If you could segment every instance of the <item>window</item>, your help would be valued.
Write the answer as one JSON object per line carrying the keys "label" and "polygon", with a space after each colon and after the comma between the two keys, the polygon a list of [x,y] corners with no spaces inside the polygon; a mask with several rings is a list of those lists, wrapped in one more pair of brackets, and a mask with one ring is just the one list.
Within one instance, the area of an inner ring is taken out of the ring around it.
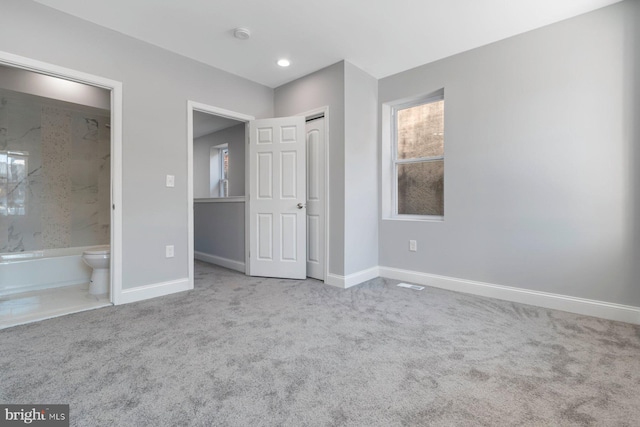
{"label": "window", "polygon": [[210,166],[209,170],[210,188],[210,197],[214,198],[223,197],[229,197],[229,151],[228,144],[222,144],[210,147]]}
{"label": "window", "polygon": [[228,146],[224,146],[226,147],[219,148],[220,170],[219,184],[220,192],[220,197],[228,197],[228,175],[229,153]]}
{"label": "window", "polygon": [[0,151],[0,216],[26,215],[26,204],[28,181],[28,152]]}
{"label": "window", "polygon": [[434,96],[407,103],[394,105],[391,109],[392,152],[391,157],[393,168],[392,178],[393,182],[394,216],[421,216],[444,217],[444,94]]}

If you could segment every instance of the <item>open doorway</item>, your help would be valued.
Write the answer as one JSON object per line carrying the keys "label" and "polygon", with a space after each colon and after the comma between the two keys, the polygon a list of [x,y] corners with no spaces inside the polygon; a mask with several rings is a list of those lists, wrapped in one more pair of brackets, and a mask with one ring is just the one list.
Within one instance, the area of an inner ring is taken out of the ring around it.
{"label": "open doorway", "polygon": [[197,110],[193,111],[193,174],[194,232],[194,259],[212,263],[245,273],[245,245],[244,228],[245,192],[245,160],[246,122],[212,113]]}
{"label": "open doorway", "polygon": [[[255,117],[188,100],[188,168],[189,182],[188,186],[189,200],[189,256],[191,260],[199,260],[215,264],[245,273],[245,158],[246,124]],[[189,277],[193,284],[194,264],[190,263]]]}
{"label": "open doorway", "polygon": [[[192,259],[197,259],[251,274],[271,276],[250,271],[251,261],[251,245],[256,244],[252,255],[258,259],[263,245],[256,240],[252,243],[251,238],[259,233],[249,231],[253,222],[249,221],[251,202],[249,197],[252,171],[254,179],[262,179],[261,174],[255,174],[261,163],[251,166],[249,124],[257,123],[269,127],[268,122],[275,119],[264,119],[256,121],[251,116],[188,101],[188,137],[191,163],[189,167],[190,185],[190,239],[192,243]],[[303,172],[302,179],[297,179],[305,188],[306,196],[291,205],[309,213],[302,221],[306,241],[302,246],[307,253],[300,258],[306,266],[307,276],[322,280],[326,278],[327,264],[328,230],[327,175],[326,170],[328,153],[326,140],[327,108],[322,108],[299,116],[307,119],[307,126],[299,129],[309,156],[302,155],[303,163],[297,167]],[[291,127],[286,126],[280,130],[255,129],[257,141],[266,136],[289,132]],[[245,162],[244,177],[245,193],[239,193],[239,187],[244,178],[238,176],[238,157],[243,152]],[[273,181],[269,181],[270,188],[285,189],[287,180],[272,176]],[[233,140],[237,134],[244,136],[243,150],[234,149]],[[287,175],[285,170],[274,164],[268,170]],[[284,239],[279,237],[263,239],[276,245]],[[260,159],[281,157],[254,153]],[[291,158],[291,151],[289,146],[282,158]],[[283,218],[289,218],[294,215],[288,212]],[[258,185],[254,190],[257,194],[262,186]],[[264,146],[267,139],[263,139],[258,143]],[[240,132],[244,123],[244,133]],[[244,246],[244,259],[241,250]]]}
{"label": "open doorway", "polygon": [[0,328],[117,303],[121,290],[121,83],[6,53],[0,52],[0,274],[5,280],[0,281]]}

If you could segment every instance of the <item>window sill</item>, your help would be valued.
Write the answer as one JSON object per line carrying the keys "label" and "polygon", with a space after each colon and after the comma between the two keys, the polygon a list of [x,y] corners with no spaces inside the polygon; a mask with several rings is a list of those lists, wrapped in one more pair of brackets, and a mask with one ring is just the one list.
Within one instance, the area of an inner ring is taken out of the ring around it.
{"label": "window sill", "polygon": [[387,220],[390,221],[401,221],[422,222],[435,222],[440,223],[444,222],[444,216],[432,216],[410,215],[400,215],[396,216],[382,218],[383,221]]}
{"label": "window sill", "polygon": [[237,196],[235,197],[230,197],[208,198],[201,198],[193,199],[194,203],[244,203],[246,200],[245,196]]}

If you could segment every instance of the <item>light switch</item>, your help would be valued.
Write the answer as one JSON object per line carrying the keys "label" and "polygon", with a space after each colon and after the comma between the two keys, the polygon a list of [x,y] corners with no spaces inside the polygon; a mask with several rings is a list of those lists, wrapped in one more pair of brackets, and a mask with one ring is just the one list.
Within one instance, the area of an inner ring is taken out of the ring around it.
{"label": "light switch", "polygon": [[175,187],[175,176],[173,175],[166,175],[166,187]]}

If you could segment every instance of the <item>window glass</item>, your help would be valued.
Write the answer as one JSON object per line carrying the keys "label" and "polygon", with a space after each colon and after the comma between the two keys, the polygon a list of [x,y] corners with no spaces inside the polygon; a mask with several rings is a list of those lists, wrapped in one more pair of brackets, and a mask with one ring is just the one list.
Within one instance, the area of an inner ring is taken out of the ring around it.
{"label": "window glass", "polygon": [[440,97],[432,98],[419,105],[413,104],[407,107],[399,106],[394,111],[395,124],[394,175],[394,184],[397,215],[444,216],[444,99]]}
{"label": "window glass", "polygon": [[221,166],[220,171],[221,171],[220,180],[220,197],[228,197],[228,176],[229,156],[229,152],[227,147],[220,149]]}
{"label": "window glass", "polygon": [[0,151],[0,216],[17,215],[26,215],[26,203],[28,187],[28,152],[22,152]]}
{"label": "window glass", "polygon": [[412,107],[398,110],[397,115],[397,127],[398,131],[397,140],[397,159],[404,159],[438,156],[444,156],[444,100],[420,105]]}
{"label": "window glass", "polygon": [[398,214],[403,215],[443,215],[444,211],[444,179],[444,161],[439,160],[435,161],[403,164],[398,165]]}

